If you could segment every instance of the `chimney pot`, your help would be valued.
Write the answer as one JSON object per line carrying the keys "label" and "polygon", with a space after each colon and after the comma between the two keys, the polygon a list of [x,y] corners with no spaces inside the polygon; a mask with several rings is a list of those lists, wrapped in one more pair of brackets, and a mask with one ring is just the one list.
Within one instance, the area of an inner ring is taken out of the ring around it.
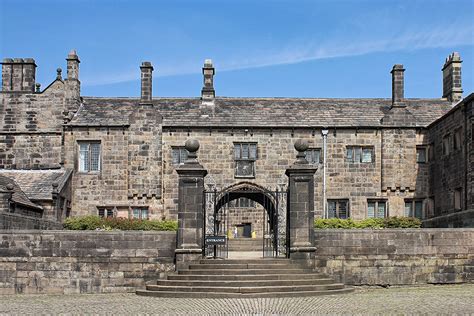
{"label": "chimney pot", "polygon": [[204,65],[202,69],[203,75],[203,83],[204,83],[203,87],[201,91],[201,97],[202,101],[208,102],[212,102],[214,100],[215,96],[215,91],[213,83],[214,79],[215,69],[214,67],[211,59],[206,59],[204,63]]}

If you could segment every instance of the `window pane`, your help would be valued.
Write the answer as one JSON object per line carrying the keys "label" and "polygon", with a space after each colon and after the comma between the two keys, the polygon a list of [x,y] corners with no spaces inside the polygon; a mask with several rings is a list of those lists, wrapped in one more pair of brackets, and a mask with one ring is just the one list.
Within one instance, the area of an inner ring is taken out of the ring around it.
{"label": "window pane", "polygon": [[368,202],[368,218],[372,218],[375,217],[375,203],[373,202]]}
{"label": "window pane", "polygon": [[418,148],[416,154],[416,156],[417,162],[422,163],[426,162],[426,149],[424,148]]}
{"label": "window pane", "polygon": [[319,163],[321,160],[321,151],[320,149],[316,149],[315,151],[314,149],[314,155],[313,153],[314,161],[313,159],[314,163],[315,164],[319,164]]}
{"label": "window pane", "polygon": [[386,213],[386,203],[384,202],[378,202],[378,206],[377,217],[382,218],[384,218]]}
{"label": "window pane", "polygon": [[249,158],[252,159],[256,159],[257,157],[257,148],[256,144],[250,144],[250,153]]}
{"label": "window pane", "polygon": [[148,219],[148,209],[142,209],[141,214],[141,218],[144,219]]}
{"label": "window pane", "polygon": [[245,159],[249,159],[249,145],[247,144],[242,144],[242,157],[240,158]]}
{"label": "window pane", "polygon": [[416,201],[415,204],[415,217],[421,219],[422,219],[423,207],[423,202],[421,201]]}
{"label": "window pane", "polygon": [[172,162],[174,165],[178,165],[180,160],[180,152],[178,148],[172,148]]}
{"label": "window pane", "polygon": [[140,209],[135,208],[134,210],[133,208],[133,218],[137,219],[140,218]]}
{"label": "window pane", "polygon": [[186,149],[184,148],[180,148],[179,151],[180,159],[179,157],[179,162],[180,164],[184,164],[187,159],[188,155],[188,153]]}
{"label": "window pane", "polygon": [[355,154],[354,152],[354,162],[361,162],[361,148],[359,147],[355,147],[354,150]]}
{"label": "window pane", "polygon": [[308,163],[312,164],[313,162],[313,151],[311,150],[307,150],[305,153],[305,157],[308,162]]}
{"label": "window pane", "polygon": [[80,144],[79,161],[79,171],[81,171],[85,172],[89,171],[89,157],[88,144]]}
{"label": "window pane", "polygon": [[364,148],[362,152],[362,162],[367,163],[372,162],[372,149],[370,148]]}
{"label": "window pane", "polygon": [[240,148],[241,148],[240,144],[235,144],[234,147],[234,158],[236,159],[240,159],[241,157],[241,152]]}
{"label": "window pane", "polygon": [[336,202],[334,201],[328,201],[328,218],[335,218],[336,216]]}
{"label": "window pane", "polygon": [[353,149],[352,147],[348,147],[347,149],[346,156],[347,160],[351,161],[352,163],[353,161]]}
{"label": "window pane", "polygon": [[99,171],[100,169],[100,144],[96,143],[92,143],[94,144],[90,144],[91,153],[90,166],[90,171]]}
{"label": "window pane", "polygon": [[339,201],[338,216],[338,218],[345,219],[348,217],[347,206],[347,202],[345,201]]}
{"label": "window pane", "polygon": [[409,202],[405,202],[405,216],[407,217],[411,217],[413,216],[412,207],[412,203],[411,201]]}
{"label": "window pane", "polygon": [[98,216],[100,217],[104,217],[105,216],[105,212],[104,211],[106,210],[102,209],[98,209]]}

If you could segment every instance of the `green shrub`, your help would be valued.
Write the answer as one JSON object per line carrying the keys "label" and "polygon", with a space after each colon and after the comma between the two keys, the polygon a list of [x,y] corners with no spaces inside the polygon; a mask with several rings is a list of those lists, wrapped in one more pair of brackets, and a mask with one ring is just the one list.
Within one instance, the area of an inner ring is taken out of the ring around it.
{"label": "green shrub", "polygon": [[344,219],[333,218],[327,219],[316,219],[314,223],[315,228],[320,229],[359,229],[370,228],[374,229],[393,228],[421,228],[421,222],[419,219],[411,217],[390,217],[388,218],[370,218],[362,220]]}
{"label": "green shrub", "polygon": [[384,227],[389,228],[420,228],[422,223],[420,219],[413,217],[391,217],[384,219]]}
{"label": "green shrub", "polygon": [[82,216],[78,217],[71,217],[66,219],[63,224],[65,229],[74,230],[95,230],[99,229],[104,230],[143,230],[166,231],[177,231],[177,221],[167,220],[145,220],[121,218],[103,218],[96,216]]}

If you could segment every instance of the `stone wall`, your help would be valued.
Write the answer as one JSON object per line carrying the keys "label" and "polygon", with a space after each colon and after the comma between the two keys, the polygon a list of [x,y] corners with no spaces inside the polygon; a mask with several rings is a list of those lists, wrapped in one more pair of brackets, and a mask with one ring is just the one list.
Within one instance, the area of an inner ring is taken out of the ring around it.
{"label": "stone wall", "polygon": [[176,232],[132,232],[58,231],[24,231],[0,231],[0,294],[33,293],[56,293],[60,294],[81,293],[131,292],[138,288],[144,287],[146,281],[158,278],[160,273],[174,269],[173,259],[176,242]]}
{"label": "stone wall", "polygon": [[27,216],[19,214],[0,212],[0,230],[11,230],[34,229],[48,230],[55,229],[62,229],[62,224],[55,221],[48,220],[36,217]]}
{"label": "stone wall", "polygon": [[[339,129],[328,134],[327,166],[327,199],[345,199],[349,200],[350,216],[356,219],[367,218],[367,199],[384,200],[388,201],[388,215],[393,216],[404,216],[404,199],[420,198],[426,200],[428,179],[427,166],[416,163],[416,145],[426,144],[426,137],[423,132],[412,129],[401,130],[388,128],[383,130],[373,129]],[[176,167],[172,163],[172,147],[182,146],[187,139],[192,138],[198,139],[201,145],[198,155],[199,161],[209,172],[205,180],[207,184],[213,182],[222,190],[245,180],[275,191],[278,183],[289,183],[284,171],[295,161],[296,153],[292,144],[298,139],[304,139],[308,141],[310,148],[322,148],[323,140],[320,129],[272,129],[257,129],[253,130],[237,129],[171,129],[163,127],[163,194],[164,212],[169,218],[177,215],[177,180]],[[255,165],[255,178],[245,179],[234,176],[234,142],[257,142],[257,159]],[[346,146],[374,146],[374,163],[353,163],[346,161]],[[320,163],[315,175],[316,188],[314,197],[316,217],[321,217],[323,208],[322,187],[322,164]]]}
{"label": "stone wall", "polygon": [[[432,147],[432,152],[431,159],[429,163],[430,171],[430,193],[434,198],[434,213],[429,215],[437,220],[430,220],[429,223],[436,223],[441,227],[459,227],[459,221],[455,220],[456,216],[447,216],[458,212],[462,212],[474,209],[474,151],[473,142],[474,138],[473,129],[473,101],[458,104],[446,115],[441,119],[432,124],[429,128]],[[455,197],[456,191],[460,192],[460,207],[455,207]],[[474,227],[471,220],[470,227]]]}
{"label": "stone wall", "polygon": [[61,79],[56,79],[44,91],[36,93],[1,91],[0,98],[0,168],[13,169],[36,169],[59,168],[62,161],[62,125],[68,115],[65,92],[68,86],[68,82]]}
{"label": "stone wall", "polygon": [[437,283],[451,283],[474,282],[474,245],[474,229],[466,228],[464,229],[395,229],[373,230],[315,230],[315,243],[317,247],[315,265],[317,270],[331,275],[340,281],[352,285],[380,285],[384,286],[393,285]]}

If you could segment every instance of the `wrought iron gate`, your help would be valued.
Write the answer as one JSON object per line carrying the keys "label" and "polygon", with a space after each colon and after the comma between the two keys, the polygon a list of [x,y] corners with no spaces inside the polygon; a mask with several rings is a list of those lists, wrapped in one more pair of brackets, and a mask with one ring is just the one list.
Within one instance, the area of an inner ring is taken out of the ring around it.
{"label": "wrought iron gate", "polygon": [[241,197],[245,197],[258,203],[263,207],[263,257],[288,257],[289,251],[289,222],[287,201],[289,196],[287,191],[281,190],[271,191],[265,190],[245,189],[226,191],[221,191],[213,190],[204,192],[204,208],[203,243],[203,256],[215,258],[228,258],[228,240],[233,234],[233,230],[229,222],[229,214],[230,202]]}

